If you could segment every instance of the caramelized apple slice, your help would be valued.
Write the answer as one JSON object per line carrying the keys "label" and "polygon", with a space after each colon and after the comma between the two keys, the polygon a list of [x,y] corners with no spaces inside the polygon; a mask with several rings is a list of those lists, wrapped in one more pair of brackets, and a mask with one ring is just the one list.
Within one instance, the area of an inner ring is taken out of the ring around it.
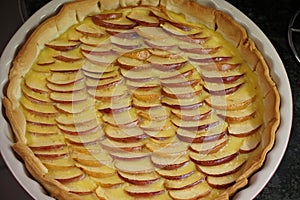
{"label": "caramelized apple slice", "polygon": [[175,26],[170,23],[163,23],[160,25],[163,29],[163,30],[170,34],[177,36],[188,37],[194,35],[200,34],[203,31],[200,29],[196,28],[192,28],[188,30],[184,30],[179,28]]}
{"label": "caramelized apple slice", "polygon": [[[102,97],[100,96],[106,97],[110,97],[106,95],[110,95],[112,95],[112,93],[115,93],[114,97],[115,96],[117,96],[116,94],[122,94],[120,93],[124,94],[126,90],[124,85],[120,85],[116,90],[114,87],[120,84],[124,80],[122,76],[118,75],[113,77],[105,79],[87,79],[86,82],[86,86],[89,88],[88,93],[93,96],[97,96]],[[106,90],[106,94],[102,94],[102,92],[105,92]]]}
{"label": "caramelized apple slice", "polygon": [[97,74],[112,72],[116,70],[118,70],[118,66],[111,64],[113,65],[109,65],[105,64],[99,65],[92,63],[88,61],[86,61],[83,63],[82,70],[83,70],[87,72],[94,73],[99,73]]}
{"label": "caramelized apple slice", "polygon": [[38,149],[48,149],[57,148],[57,146],[65,146],[65,142],[62,134],[44,134],[40,135],[34,134],[27,134],[26,137],[27,141],[27,145],[31,148]]}
{"label": "caramelized apple slice", "polygon": [[28,122],[26,128],[27,133],[35,134],[40,135],[53,135],[57,134],[58,130],[56,126],[54,125],[46,125],[37,123],[36,125],[36,123],[32,123]]}
{"label": "caramelized apple slice", "polygon": [[187,60],[180,56],[173,55],[169,58],[165,58],[157,56],[152,55],[152,56],[147,59],[147,61],[151,63],[153,67],[154,67],[162,71],[166,71],[178,69],[184,66],[187,62]]}
{"label": "caramelized apple slice", "polygon": [[109,115],[104,115],[103,118],[104,121],[113,126],[125,128],[126,127],[133,127],[137,124],[139,120],[137,115],[135,109],[132,109],[122,112]]}
{"label": "caramelized apple slice", "polygon": [[82,91],[80,90],[81,91],[77,91],[70,93],[66,93],[54,92],[50,93],[50,99],[55,102],[60,103],[70,103],[83,101],[87,99],[87,95],[86,91]]}
{"label": "caramelized apple slice", "polygon": [[[112,165],[112,159],[107,152],[103,151],[104,150],[100,148],[97,152],[90,152],[89,154],[77,152],[72,152],[72,158],[76,161],[77,165],[80,164],[89,167],[94,167],[96,168],[91,168],[90,170],[91,174],[95,169],[100,175],[103,169],[106,173],[108,170],[111,174],[114,170],[111,165]],[[86,169],[88,169],[81,166],[79,167]]]}
{"label": "caramelized apple slice", "polygon": [[47,114],[42,113],[38,113],[33,111],[27,110],[23,110],[24,115],[26,119],[26,122],[29,123],[40,125],[49,126],[54,126],[56,123],[55,119],[56,115],[57,114],[53,114],[45,113]]}
{"label": "caramelized apple slice", "polygon": [[108,66],[112,64],[114,62],[117,57],[117,55],[113,53],[109,55],[103,56],[99,56],[90,54],[83,52],[82,51],[83,56],[90,62],[94,64],[104,66]]}
{"label": "caramelized apple slice", "polygon": [[22,93],[25,97],[34,102],[43,103],[51,103],[51,101],[49,97],[49,94],[48,93],[44,93],[36,92],[32,90],[22,83],[21,86]]}
{"label": "caramelized apple slice", "polygon": [[96,144],[103,140],[104,134],[101,132],[103,131],[93,131],[83,134],[73,134],[75,135],[69,134],[65,134],[66,141],[70,144],[73,145],[82,146],[86,146],[92,144]]}
{"label": "caramelized apple slice", "polygon": [[87,100],[77,102],[69,103],[59,103],[55,104],[56,109],[60,111],[60,112],[72,114],[77,113],[83,112],[85,109],[89,109],[90,107],[94,105],[94,100],[90,98],[85,99]]}
{"label": "caramelized apple slice", "polygon": [[166,107],[162,106],[158,107],[155,107],[150,109],[144,110],[142,110],[138,111],[138,115],[144,118],[149,120],[158,121],[167,119],[170,115],[170,109]]}
{"label": "caramelized apple slice", "polygon": [[65,157],[54,158],[56,159],[50,158],[40,158],[41,162],[49,169],[57,170],[60,169],[68,169],[72,167],[74,167],[74,162],[72,158],[68,156],[63,156]]}
{"label": "caramelized apple slice", "polygon": [[124,56],[122,56],[118,58],[117,61],[121,68],[125,69],[126,70],[142,70],[146,68],[150,67],[150,65],[145,63],[144,61],[137,58],[132,58]]}

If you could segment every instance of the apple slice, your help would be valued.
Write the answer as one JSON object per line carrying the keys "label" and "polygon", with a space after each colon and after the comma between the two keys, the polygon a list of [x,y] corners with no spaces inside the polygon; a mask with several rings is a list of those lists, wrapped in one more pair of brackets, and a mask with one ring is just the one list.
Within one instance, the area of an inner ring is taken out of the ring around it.
{"label": "apple slice", "polygon": [[242,170],[238,170],[238,171],[232,174],[231,174],[224,176],[217,177],[215,176],[207,176],[207,182],[209,185],[210,186],[217,189],[225,189],[231,186],[236,183],[236,180],[241,176],[243,172]]}
{"label": "apple slice", "polygon": [[200,75],[200,74],[195,71],[194,72],[187,76],[179,76],[175,78],[173,78],[165,79],[161,80],[162,84],[164,87],[173,88],[188,87],[186,86],[192,87],[197,85],[202,86],[199,84],[203,82],[202,81]]}
{"label": "apple slice", "polygon": [[128,38],[126,39],[137,38],[139,36],[134,29],[125,30],[123,29],[108,29],[108,27],[105,31],[110,35],[121,38]]}
{"label": "apple slice", "polygon": [[241,122],[247,120],[248,120],[255,117],[256,113],[257,107],[256,103],[252,103],[245,108],[240,110],[227,111],[223,110],[217,110],[217,115],[226,121],[226,122],[231,123]]}
{"label": "apple slice", "polygon": [[[226,126],[222,125],[222,123],[214,122],[213,123],[207,122],[208,123],[201,126],[198,126],[190,128],[185,127],[183,128],[179,128],[177,131],[177,137],[181,140],[185,142],[194,143],[198,143],[209,142],[221,139],[227,135],[227,131]],[[202,131],[206,131],[208,128],[208,132],[204,133],[200,132]],[[214,131],[210,131],[211,128]]]}
{"label": "apple slice", "polygon": [[59,146],[60,147],[65,146],[64,136],[61,134],[26,134],[27,144],[30,148],[39,149],[55,149]]}
{"label": "apple slice", "polygon": [[[179,45],[179,49],[184,52],[189,53],[198,54],[196,55],[203,54],[203,55],[210,54],[214,54],[222,47],[202,47],[201,45],[197,44],[190,43],[186,42],[187,43],[180,43]],[[216,68],[216,66],[214,66],[214,71]],[[211,66],[213,66],[212,64]]]}
{"label": "apple slice", "polygon": [[23,110],[24,115],[26,119],[26,122],[29,123],[40,125],[47,126],[54,126],[56,123],[55,119],[56,115],[56,114],[42,113],[38,113],[34,111],[28,110],[24,109],[26,110]]}
{"label": "apple slice", "polygon": [[161,176],[166,179],[171,180],[179,180],[184,179],[192,175],[196,170],[195,165],[193,162],[189,162],[184,165],[178,168],[172,170],[168,169],[156,169],[156,172]]}
{"label": "apple slice", "polygon": [[103,13],[95,15],[94,18],[98,20],[107,20],[118,19],[122,17],[124,15],[120,12],[117,12],[113,13]]}
{"label": "apple slice", "polygon": [[118,172],[118,174],[122,179],[131,184],[136,185],[147,185],[155,182],[159,180],[160,178],[161,177],[154,172],[147,173],[135,174],[126,173],[122,172]]}
{"label": "apple slice", "polygon": [[249,153],[257,149],[258,149],[258,148],[261,143],[261,136],[260,131],[255,132],[254,134],[244,137],[244,141],[241,147],[240,148],[240,153]]}
{"label": "apple slice", "polygon": [[124,56],[122,56],[118,58],[117,61],[121,68],[122,68],[126,70],[144,70],[145,68],[149,68],[150,66],[150,65],[145,63],[144,61],[137,58],[132,58]]}
{"label": "apple slice", "polygon": [[101,37],[105,34],[105,30],[102,28],[91,23],[92,24],[82,24],[78,26],[74,29],[77,29],[75,30],[83,34],[84,35],[85,35],[93,37]]}
{"label": "apple slice", "polygon": [[[32,101],[30,100],[32,99],[26,98],[24,95],[22,98],[21,96],[20,102],[24,109],[29,112],[31,113],[31,115],[48,116],[55,116],[57,113],[57,111],[52,103],[47,103],[43,104]],[[35,116],[31,116],[33,117]]]}
{"label": "apple slice", "polygon": [[108,125],[104,127],[104,131],[107,137],[112,140],[119,142],[122,142],[127,143],[139,141],[144,139],[148,136],[144,134],[143,130],[137,127],[128,128],[124,129],[119,129],[119,128]]}
{"label": "apple slice", "polygon": [[85,174],[79,168],[75,167],[71,167],[71,168],[55,170],[49,170],[45,176],[49,178],[55,179],[64,184],[66,184],[72,182],[77,181],[84,178],[85,176]]}
{"label": "apple slice", "polygon": [[128,30],[133,28],[137,25],[136,22],[133,21],[126,18],[127,17],[121,14],[123,13],[111,13],[111,16],[114,16],[109,18],[104,18],[101,16],[99,16],[103,14],[100,14],[92,16],[92,20],[95,24],[105,28],[114,29],[124,29]]}
{"label": "apple slice", "polygon": [[142,45],[142,39],[138,37],[134,38],[123,38],[115,36],[111,36],[110,39],[112,44],[116,45],[116,46],[121,48],[123,49],[130,50],[134,50],[138,48]]}
{"label": "apple slice", "polygon": [[195,67],[189,62],[185,64],[185,65],[178,69],[173,71],[169,71],[164,73],[165,72],[158,71],[157,76],[162,80],[168,79],[172,79],[182,77],[186,77],[194,73]]}
{"label": "apple slice", "polygon": [[208,105],[204,103],[199,107],[195,109],[187,110],[175,109],[171,109],[172,114],[173,114],[177,117],[185,121],[200,120],[204,119],[208,117],[212,114],[212,108],[208,106]]}
{"label": "apple slice", "polygon": [[97,65],[88,61],[86,61],[83,63],[82,70],[86,72],[101,74],[102,73],[107,73],[112,72],[118,70],[119,67],[113,64],[109,65],[105,64],[101,65]]}
{"label": "apple slice", "polygon": [[27,98],[33,102],[42,103],[51,103],[51,101],[49,97],[49,94],[48,93],[44,93],[36,92],[32,90],[25,85],[24,86],[24,82],[22,82],[21,85],[22,94]]}
{"label": "apple slice", "polygon": [[112,101],[102,102],[97,102],[95,106],[95,110],[96,109],[105,114],[111,114],[116,113],[123,112],[132,108],[131,104],[131,100],[130,95],[128,95],[123,98],[115,100],[113,98]]}
{"label": "apple slice", "polygon": [[99,125],[96,119],[92,119],[94,120],[89,121],[86,123],[68,125],[58,124],[58,128],[66,134],[71,135],[83,135],[91,132],[92,130],[93,132],[96,131],[98,128],[99,130]]}
{"label": "apple slice", "polygon": [[151,156],[151,160],[155,167],[162,169],[171,170],[173,170],[181,167],[186,164],[189,160],[189,157],[186,155],[185,154],[181,155],[176,155],[176,154],[173,156],[164,156],[156,154],[154,154]]}
{"label": "apple slice", "polygon": [[81,52],[85,52],[84,53],[96,56],[105,56],[113,54],[112,49],[105,45],[95,46],[81,45],[81,49],[80,47]]}
{"label": "apple slice", "polygon": [[215,153],[209,154],[204,154],[196,153],[191,151],[190,154],[190,159],[195,163],[202,166],[213,166],[223,164],[229,162],[234,159],[239,155],[239,149],[242,143],[242,140],[239,139],[234,137],[230,137],[230,139],[228,143],[224,148],[219,151]]}
{"label": "apple slice", "polygon": [[232,174],[240,170],[244,165],[245,164],[248,157],[249,156],[245,154],[241,154],[229,162],[222,164],[214,166],[205,166],[197,165],[197,169],[201,171],[203,173],[209,176],[219,177],[224,176],[228,176],[226,175]]}
{"label": "apple slice", "polygon": [[36,64],[33,64],[32,69],[39,72],[48,72],[48,66],[54,63],[55,63],[56,60],[53,57],[57,55],[59,55],[60,52],[51,48],[45,47],[46,51],[41,51],[37,58]]}
{"label": "apple slice", "polygon": [[138,117],[136,113],[136,110],[132,108],[132,109],[122,112],[109,115],[104,115],[102,119],[103,119],[103,121],[113,126],[120,127],[118,128],[132,127],[136,126],[139,121]]}
{"label": "apple slice", "polygon": [[159,121],[143,120],[140,124],[140,126],[143,130],[148,131],[156,131],[167,130],[171,128],[172,126],[173,128],[173,126],[170,119],[166,119],[166,120]]}
{"label": "apple slice", "polygon": [[124,184],[124,182],[119,176],[117,173],[114,173],[113,175],[106,177],[97,178],[99,177],[91,177],[93,176],[89,177],[99,185],[104,188],[108,188],[117,187],[123,184]]}
{"label": "apple slice", "polygon": [[142,110],[138,111],[138,115],[148,120],[158,121],[165,120],[170,116],[170,112],[171,113],[169,108],[162,106],[158,107],[155,107],[150,109],[144,110]]}
{"label": "apple slice", "polygon": [[74,63],[81,60],[82,58],[82,54],[81,56],[80,49],[78,48],[70,51],[64,52],[62,52],[58,55],[54,56],[55,59],[59,61],[61,61],[67,63]]}
{"label": "apple slice", "polygon": [[150,40],[148,39],[144,40],[144,43],[149,47],[155,49],[167,51],[175,51],[174,49],[176,48],[177,44],[178,41],[173,38],[169,37],[168,38],[162,39],[154,39]]}
{"label": "apple slice", "polygon": [[214,108],[224,110],[238,110],[242,109],[246,107],[256,99],[256,93],[254,88],[248,86],[248,83],[244,83],[240,89],[233,93],[228,95],[214,96],[205,99],[205,100],[208,105]]}
{"label": "apple slice", "polygon": [[254,117],[247,120],[241,122],[237,124],[238,123],[230,123],[228,128],[229,134],[230,134],[237,137],[243,137],[248,136],[258,131],[262,125],[262,119],[260,116],[256,115]]}
{"label": "apple slice", "polygon": [[[162,106],[160,100],[161,99],[157,99],[153,101],[149,102],[142,101],[135,98],[132,98],[132,103],[135,108],[139,110],[146,110],[151,109]],[[144,130],[149,130],[151,129],[149,126],[150,129],[147,129],[147,125],[148,126],[147,124]],[[157,130],[156,127],[154,127],[156,131]]]}
{"label": "apple slice", "polygon": [[114,141],[109,139],[104,139],[101,143],[102,147],[105,149],[109,151],[119,151],[124,152],[122,151],[129,152],[133,152],[142,150],[144,146],[144,143],[141,141],[127,143]]}
{"label": "apple slice", "polygon": [[100,56],[94,55],[84,52],[82,52],[83,56],[90,62],[94,64],[104,66],[108,66],[112,64],[115,60],[117,58],[117,54],[112,53],[112,54],[104,56]]}
{"label": "apple slice", "polygon": [[[102,149],[100,148],[99,147],[98,151],[94,151],[87,154],[85,153],[76,152],[72,152],[72,157],[77,164],[76,164],[78,166],[82,168],[83,168],[86,172],[88,168],[84,168],[84,166],[89,167],[94,167],[89,170],[90,173],[94,172],[100,173],[98,174],[103,175],[102,172],[103,170],[108,173],[105,173],[106,176],[109,173],[107,172],[108,170],[110,174],[115,171],[114,170],[111,165],[113,161],[109,154]],[[78,164],[82,164],[80,166]]]}
{"label": "apple slice", "polygon": [[68,51],[72,50],[76,48],[80,45],[80,43],[76,41],[72,41],[60,39],[56,40],[54,40],[45,44],[45,46],[53,49],[59,51]]}
{"label": "apple slice", "polygon": [[66,141],[70,144],[73,145],[81,146],[85,146],[91,144],[98,144],[103,140],[104,134],[103,135],[102,131],[92,131],[92,132],[85,134],[72,135],[70,134],[65,134]]}
{"label": "apple slice", "polygon": [[48,149],[44,149],[32,148],[31,149],[35,155],[36,156],[41,159],[57,159],[65,157],[69,155],[69,149],[66,145],[64,146],[59,146],[58,144],[57,148]]}
{"label": "apple slice", "polygon": [[177,99],[171,98],[164,96],[162,99],[162,103],[165,105],[169,106],[171,108],[180,110],[179,109],[185,110],[186,109],[193,109],[197,108],[202,105],[203,101],[207,99],[208,95],[205,91],[202,91],[199,95],[192,98],[184,99]]}
{"label": "apple slice", "polygon": [[191,36],[200,34],[202,31],[202,29],[194,27],[188,30],[184,30],[177,27],[170,23],[166,22],[167,23],[163,23],[160,25],[163,29],[163,30],[172,35],[183,37],[189,37]]}
{"label": "apple slice", "polygon": [[125,190],[124,192],[124,186],[125,184],[114,187],[110,187],[106,188],[102,187],[98,187],[96,190],[97,197],[99,197],[101,199],[112,199],[129,200],[134,200],[135,198],[130,196]]}
{"label": "apple slice", "polygon": [[85,109],[89,109],[90,107],[94,105],[94,99],[88,97],[86,100],[77,102],[69,103],[56,103],[55,106],[57,110],[63,113],[67,113],[71,114],[83,112]]}
{"label": "apple slice", "polygon": [[144,9],[138,8],[134,9],[134,7],[132,10],[126,17],[131,20],[135,22],[139,25],[141,26],[152,27],[158,27],[160,23],[158,19],[156,17],[152,16],[149,15],[150,11],[148,8],[142,8]]}
{"label": "apple slice", "polygon": [[51,92],[55,92],[68,93],[81,91],[85,89],[85,85],[84,81],[80,81],[73,84],[63,85],[51,84],[53,83],[47,83],[47,87]]}
{"label": "apple slice", "polygon": [[[119,89],[115,89],[113,88],[123,82],[124,78],[122,76],[118,75],[113,77],[105,79],[92,79],[90,78],[86,80],[86,85],[89,89],[88,91],[90,95],[94,96],[96,95],[101,97],[102,96],[108,96],[106,95],[101,95],[102,92],[106,91],[106,94],[113,93],[117,92],[118,91],[124,94],[125,90],[126,90],[124,85],[119,85],[121,86],[117,88]],[[98,91],[99,90],[101,91]],[[121,92],[122,91],[124,92]]]}
{"label": "apple slice", "polygon": [[[194,97],[202,92],[202,88],[203,89],[201,84],[197,84],[194,86],[195,85],[190,85],[179,87],[167,87],[164,85],[165,87],[162,88],[162,94],[168,97],[172,98],[176,98],[180,99],[185,98],[190,98]],[[192,84],[193,81],[187,81],[188,84],[188,82]]]}
{"label": "apple slice", "polygon": [[153,155],[160,157],[158,156],[166,157],[172,156],[171,157],[181,156],[185,155],[188,148],[188,144],[180,141],[172,141],[167,144],[167,145],[162,148],[158,149],[152,153],[155,154]]}
{"label": "apple slice", "polygon": [[125,186],[124,190],[131,196],[135,197],[136,198],[145,198],[154,196],[159,195],[165,192],[164,183],[165,182],[161,179],[157,181],[156,182],[145,185],[131,185]]}
{"label": "apple slice", "polygon": [[116,173],[115,169],[112,168],[108,166],[104,165],[96,165],[96,162],[95,165],[89,165],[81,164],[78,162],[76,162],[76,166],[80,168],[87,174],[93,179],[91,180],[100,180],[107,177],[111,177],[115,175]]}
{"label": "apple slice", "polygon": [[59,85],[65,85],[72,84],[79,81],[83,80],[84,78],[83,74],[80,72],[76,71],[76,72],[65,73],[57,72],[52,72],[50,76],[47,77],[47,81],[52,84]]}
{"label": "apple slice", "polygon": [[118,160],[135,160],[147,157],[149,157],[150,153],[146,151],[145,152],[143,151],[130,152],[126,151],[120,152],[121,151],[117,152],[116,151],[114,152],[110,152],[110,155],[113,159]]}
{"label": "apple slice", "polygon": [[149,157],[144,158],[135,160],[116,160],[115,162],[115,168],[122,172],[132,174],[141,174],[150,173],[154,171],[154,167]]}
{"label": "apple slice", "polygon": [[29,71],[31,72],[29,74],[28,72],[24,78],[24,85],[25,85],[33,91],[42,93],[46,93],[49,92],[49,91],[45,84],[41,84],[41,83],[45,83],[47,76],[47,74],[33,71]]}
{"label": "apple slice", "polygon": [[58,130],[56,126],[54,125],[48,125],[32,123],[28,122],[26,128],[27,133],[29,133],[39,135],[56,135],[58,132]]}
{"label": "apple slice", "polygon": [[50,99],[55,102],[60,103],[70,103],[83,101],[87,99],[87,92],[83,90],[84,91],[79,90],[81,91],[76,91],[71,93],[67,93],[55,92],[50,93]]}
{"label": "apple slice", "polygon": [[137,25],[134,29],[137,33],[139,35],[145,39],[149,41],[154,40],[163,40],[168,38],[169,36],[170,38],[169,34],[165,33],[162,28],[158,27],[139,26],[138,27]]}
{"label": "apple slice", "polygon": [[[161,97],[161,88],[159,87],[153,87],[155,88],[150,88],[146,90],[139,88],[133,91],[132,96],[133,94],[133,97],[141,101],[146,102],[151,102],[156,99],[160,99]],[[143,88],[145,88],[144,86]]]}
{"label": "apple slice", "polygon": [[194,173],[187,177],[179,180],[166,180],[164,186],[169,190],[180,190],[192,187],[195,185],[199,184],[201,182],[205,181],[205,175],[203,173],[199,172],[194,172]]}
{"label": "apple slice", "polygon": [[107,35],[102,37],[94,37],[83,35],[85,36],[80,37],[80,41],[82,45],[87,46],[89,46],[91,48],[104,48],[111,49],[111,46],[110,48],[111,43],[108,36]]}
{"label": "apple slice", "polygon": [[97,188],[97,184],[93,181],[91,180],[89,176],[85,176],[84,178],[79,180],[64,184],[69,190],[70,192],[83,195],[89,194],[95,192],[93,191]]}
{"label": "apple slice", "polygon": [[163,141],[171,138],[175,136],[176,133],[175,128],[170,128],[170,129],[158,131],[144,131],[148,136],[156,140],[161,140],[159,141],[163,140]]}
{"label": "apple slice", "polygon": [[51,169],[55,170],[64,169],[68,169],[74,167],[74,162],[72,158],[68,156],[63,156],[65,157],[54,158],[56,159],[50,158],[40,158],[41,162],[50,170]]}
{"label": "apple slice", "polygon": [[209,154],[214,153],[218,151],[226,145],[227,145],[229,140],[227,136],[223,136],[223,137],[216,139],[218,140],[207,141],[200,143],[194,143],[190,144],[189,149],[197,153],[205,154]]}
{"label": "apple slice", "polygon": [[143,82],[151,80],[154,76],[152,73],[153,69],[149,68],[148,66],[144,66],[145,68],[141,70],[128,70],[121,68],[121,74],[128,79],[135,82]]}
{"label": "apple slice", "polygon": [[178,69],[184,66],[187,62],[188,61],[184,58],[180,56],[176,55],[172,55],[168,58],[161,57],[153,55],[146,60],[151,63],[153,67],[162,71],[170,71]]}
{"label": "apple slice", "polygon": [[179,190],[169,190],[169,195],[170,195],[172,199],[179,200],[180,200],[199,199],[204,198],[208,195],[209,195],[212,190],[212,189],[205,181],[200,182],[193,186],[185,189]]}
{"label": "apple slice", "polygon": [[95,80],[101,80],[110,79],[117,78],[120,74],[120,72],[116,70],[115,71],[100,73],[91,72],[85,71],[83,73],[87,78]]}

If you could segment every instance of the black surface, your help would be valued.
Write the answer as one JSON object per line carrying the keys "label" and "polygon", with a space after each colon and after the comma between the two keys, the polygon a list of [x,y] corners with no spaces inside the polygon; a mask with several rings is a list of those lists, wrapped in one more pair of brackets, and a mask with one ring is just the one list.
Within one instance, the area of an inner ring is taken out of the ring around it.
{"label": "black surface", "polygon": [[[239,9],[258,25],[271,41],[278,52],[284,64],[289,77],[293,95],[294,103],[293,107],[294,111],[294,117],[290,141],[285,155],[278,169],[270,181],[264,189],[255,200],[300,200],[300,147],[299,149],[300,142],[300,77],[299,73],[300,69],[300,64],[297,63],[289,47],[287,37],[287,33],[289,21],[296,11],[300,9],[299,0],[227,0],[232,4]],[[0,159],[1,168],[0,169],[0,184],[0,195],[5,197],[11,194],[10,199],[31,199],[13,179]],[[31,15],[35,10],[48,1],[49,0],[24,0],[27,6],[27,16]],[[1,38],[1,44],[6,43],[9,37]],[[13,31],[6,33],[6,36],[12,36]],[[16,26],[20,25],[19,20],[16,20]],[[298,48],[300,46],[299,42],[300,40],[296,40]],[[2,45],[0,51],[1,53],[3,49]],[[4,0],[0,2],[3,4]],[[2,11],[3,7],[0,8]]]}

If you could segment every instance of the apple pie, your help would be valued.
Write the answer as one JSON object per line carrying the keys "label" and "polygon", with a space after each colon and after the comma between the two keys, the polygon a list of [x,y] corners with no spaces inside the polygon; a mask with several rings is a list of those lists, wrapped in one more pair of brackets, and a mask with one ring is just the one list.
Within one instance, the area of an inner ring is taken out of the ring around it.
{"label": "apple pie", "polygon": [[45,21],[35,29],[16,56],[10,71],[6,95],[3,100],[7,116],[15,136],[13,149],[21,156],[30,174],[56,199],[116,200],[145,199],[162,200],[227,199],[235,194],[241,188],[246,188],[248,178],[260,168],[273,145],[280,118],[279,108],[280,100],[276,86],[270,75],[268,67],[262,55],[248,36],[246,30],[229,15],[213,8],[209,8],[190,0],[81,0],[64,4],[59,12]]}

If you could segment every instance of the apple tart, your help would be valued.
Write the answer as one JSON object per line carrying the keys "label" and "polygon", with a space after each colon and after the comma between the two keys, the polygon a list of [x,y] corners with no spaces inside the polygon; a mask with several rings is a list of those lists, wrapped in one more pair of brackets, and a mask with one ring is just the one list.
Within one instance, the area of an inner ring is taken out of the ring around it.
{"label": "apple tart", "polygon": [[209,8],[189,0],[82,0],[65,4],[58,13],[41,24],[28,39],[17,55],[11,68],[6,96],[3,102],[16,139],[13,149],[20,155],[29,171],[54,198],[61,199],[164,199],[186,200],[203,199],[227,199],[246,185],[250,176],[262,166],[268,152],[272,148],[280,119],[279,110],[279,95],[263,57],[247,34],[245,29],[224,12]]}

